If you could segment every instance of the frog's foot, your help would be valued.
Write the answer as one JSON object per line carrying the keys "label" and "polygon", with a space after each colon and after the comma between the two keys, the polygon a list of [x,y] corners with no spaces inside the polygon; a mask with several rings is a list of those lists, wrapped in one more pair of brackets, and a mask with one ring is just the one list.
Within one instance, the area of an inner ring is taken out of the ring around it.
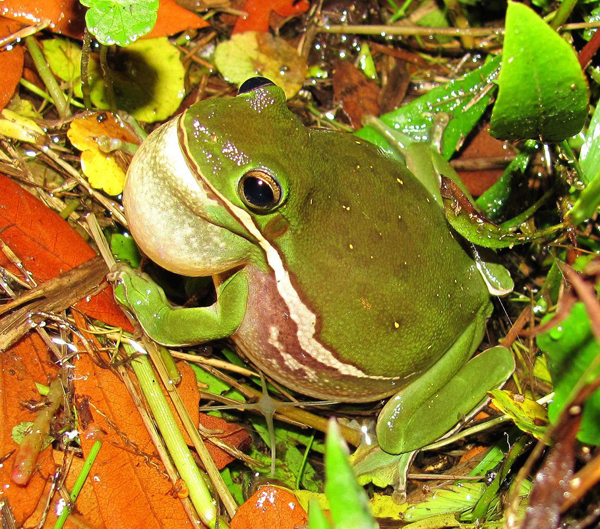
{"label": "frog's foot", "polygon": [[134,314],[137,314],[138,310],[143,310],[148,307],[160,307],[168,304],[164,291],[146,274],[119,262],[110,272],[107,277],[108,281],[112,283],[115,297],[118,303],[128,309]]}
{"label": "frog's foot", "polygon": [[[393,454],[408,452],[422,447],[440,438],[458,424],[460,420],[485,402],[488,391],[503,384],[514,371],[514,359],[509,350],[503,347],[494,347],[473,358],[466,364],[444,385],[432,394],[430,390],[430,381],[427,377],[416,380],[389,401],[381,412],[377,427],[379,443],[384,450]],[[410,398],[404,398],[406,393]]]}
{"label": "frog's foot", "polygon": [[485,282],[491,296],[505,296],[511,293],[514,288],[514,283],[507,269],[501,264],[483,259],[479,251],[475,245],[471,243],[471,252],[476,263],[477,268]]}
{"label": "frog's foot", "polygon": [[405,503],[408,483],[407,477],[413,461],[418,451],[407,452],[400,454],[391,454],[384,451],[378,446],[374,447],[370,447],[361,451],[361,446],[351,457],[354,471],[361,485],[365,485],[371,483],[380,488],[393,487],[392,499],[398,505]]}
{"label": "frog's foot", "polygon": [[168,346],[186,346],[229,337],[239,326],[244,316],[248,294],[246,275],[243,270],[233,274],[217,287],[217,302],[209,307],[181,308],[172,306],[167,299],[163,290],[148,275],[127,267],[121,266],[111,271],[109,279],[113,282],[115,297],[119,303],[133,313],[147,335],[160,344]]}

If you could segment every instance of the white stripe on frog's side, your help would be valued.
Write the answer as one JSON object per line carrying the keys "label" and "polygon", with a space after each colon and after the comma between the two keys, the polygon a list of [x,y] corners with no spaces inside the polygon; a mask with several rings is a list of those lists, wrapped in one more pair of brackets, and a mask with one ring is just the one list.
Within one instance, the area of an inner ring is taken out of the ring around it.
{"label": "white stripe on frog's side", "polygon": [[[280,333],[279,328],[272,326],[269,330],[269,344],[273,346],[279,353],[279,354],[288,368],[295,371],[303,371],[307,379],[315,383],[318,382],[319,376],[312,368],[305,364],[300,363],[295,357],[285,351],[285,347],[279,340]],[[273,368],[278,368],[276,362],[273,362]]]}
{"label": "white stripe on frog's side", "polygon": [[279,294],[289,310],[290,317],[297,325],[297,339],[304,352],[318,362],[336,370],[343,375],[359,378],[366,378],[380,380],[395,380],[400,377],[390,377],[375,375],[370,375],[353,365],[342,362],[336,358],[332,351],[325,347],[316,337],[317,317],[303,301],[293,285],[289,274],[277,249],[264,238],[253,218],[247,211],[229,201],[209,180],[204,177],[196,163],[190,155],[187,139],[187,133],[180,127],[180,137],[184,151],[189,163],[194,165],[195,172],[204,183],[222,202],[229,211],[256,240],[264,252],[267,264],[274,273]]}

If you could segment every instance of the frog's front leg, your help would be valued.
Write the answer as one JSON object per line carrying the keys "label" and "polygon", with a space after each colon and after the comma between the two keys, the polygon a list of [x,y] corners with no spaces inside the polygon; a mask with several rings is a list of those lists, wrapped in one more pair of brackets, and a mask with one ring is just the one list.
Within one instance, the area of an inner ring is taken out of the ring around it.
{"label": "frog's front leg", "polygon": [[111,273],[110,279],[115,285],[115,296],[118,302],[133,313],[147,335],[157,342],[169,346],[179,346],[196,344],[227,337],[234,333],[242,322],[246,309],[248,294],[248,284],[245,269],[239,270],[217,285],[217,301],[209,307],[187,308],[174,307],[167,300],[163,290],[148,275],[129,268],[121,268]]}
{"label": "frog's front leg", "polygon": [[509,350],[503,347],[495,347],[488,350],[465,363],[481,340],[485,319],[485,315],[479,315],[476,322],[466,329],[448,352],[426,373],[407,386],[388,401],[380,414],[377,425],[377,435],[380,446],[384,451],[394,454],[404,453],[418,449],[440,438],[455,426],[461,419],[479,406],[484,400],[488,391],[503,384],[514,370],[514,359]]}

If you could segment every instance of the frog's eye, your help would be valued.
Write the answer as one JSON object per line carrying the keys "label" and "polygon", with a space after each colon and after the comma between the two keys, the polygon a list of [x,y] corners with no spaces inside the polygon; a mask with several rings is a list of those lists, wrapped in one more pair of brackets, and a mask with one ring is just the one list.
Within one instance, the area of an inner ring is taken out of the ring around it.
{"label": "frog's eye", "polygon": [[238,186],[238,193],[244,204],[254,211],[260,213],[265,213],[269,212],[280,205],[283,195],[281,186],[277,180],[267,172],[260,170],[251,170],[243,175],[240,180]]}
{"label": "frog's eye", "polygon": [[266,78],[256,76],[258,77],[253,77],[245,81],[240,87],[238,91],[238,95],[244,94],[255,90],[262,87],[274,85],[272,81]]}

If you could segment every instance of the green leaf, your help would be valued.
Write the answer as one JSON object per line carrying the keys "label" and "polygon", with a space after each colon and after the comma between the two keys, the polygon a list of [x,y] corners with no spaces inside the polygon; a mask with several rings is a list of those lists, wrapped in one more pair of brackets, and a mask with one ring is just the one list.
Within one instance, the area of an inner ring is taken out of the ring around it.
{"label": "green leaf", "polygon": [[341,529],[351,528],[356,529],[374,529],[379,526],[370,513],[368,496],[362,487],[358,483],[348,460],[348,449],[340,434],[339,429],[335,420],[330,420],[326,442],[325,461],[325,469],[326,481],[325,490],[329,500],[331,513],[336,528]]}
{"label": "green leaf", "polygon": [[[600,375],[600,345],[593,336],[589,318],[584,305],[580,302],[574,305],[569,316],[549,331],[537,336],[537,344],[548,357],[548,367],[554,383],[555,396],[548,408],[548,415],[551,422],[555,424],[561,413],[570,403],[578,386],[589,383]],[[600,445],[600,390],[596,390],[586,401],[583,408],[581,427],[577,438],[582,442],[594,445]]]}
{"label": "green leaf", "polygon": [[331,526],[328,521],[320,505],[315,500],[311,500],[309,510],[309,529],[331,529]]}
{"label": "green leaf", "polygon": [[[506,211],[512,202],[511,198],[519,191],[519,185],[513,185],[513,181],[517,176],[522,178],[529,165],[530,161],[538,150],[537,142],[530,140],[523,145],[520,151],[504,171],[500,179],[488,189],[476,200],[476,204],[487,216],[489,220],[495,220],[504,218]],[[521,199],[515,197],[515,201],[520,201]]]}
{"label": "green leaf", "polygon": [[[235,479],[230,468],[227,467],[220,471],[220,473],[227,488],[231,493],[234,497],[240,506],[244,501],[244,495],[242,486],[239,479]],[[239,474],[239,471],[236,473]]]}
{"label": "green leaf", "polygon": [[366,41],[361,44],[358,59],[359,66],[362,72],[369,78],[377,82],[378,77],[377,72],[373,58],[368,44]]}
{"label": "green leaf", "polygon": [[283,89],[288,99],[295,95],[302,86],[306,75],[307,67],[306,61],[286,40],[269,34],[252,31],[235,34],[229,39],[222,41],[216,48],[214,62],[220,73],[229,81],[239,86],[248,79],[260,75],[272,81]]}
{"label": "green leaf", "polygon": [[600,105],[597,105],[588,128],[585,140],[581,148],[579,162],[582,170],[584,183],[588,185],[580,194],[572,209],[569,213],[573,224],[578,224],[588,218],[592,217],[596,210],[600,204]]}
{"label": "green leaf", "polygon": [[121,0],[80,0],[83,5],[90,8],[86,13],[86,24],[88,29],[101,44],[108,45],[118,44],[120,46],[127,46],[150,32],[156,23],[159,0],[129,0],[125,2]]}
{"label": "green leaf", "polygon": [[486,483],[470,482],[463,482],[450,486],[446,489],[437,490],[435,494],[427,500],[417,504],[409,506],[404,515],[405,521],[416,521],[435,516],[458,513],[466,511],[474,507],[486,488]]}
{"label": "green leaf", "polygon": [[125,261],[133,268],[138,268],[141,261],[141,256],[137,246],[133,238],[132,237],[117,233],[112,235],[110,242],[111,251],[118,261]]}
{"label": "green leaf", "polygon": [[81,78],[81,47],[73,41],[56,37],[55,38],[43,41],[42,43],[44,54],[53,73],[63,81],[75,81]]}
{"label": "green leaf", "polygon": [[506,19],[506,30],[501,71],[498,79],[499,91],[491,120],[491,133],[496,137],[513,140],[541,138],[545,141],[561,141],[578,133],[584,125],[587,116],[589,95],[588,85],[573,48],[552,29],[531,9],[523,4],[509,2]]}
{"label": "green leaf", "polygon": [[[180,59],[180,51],[165,37],[145,39],[118,50],[117,60],[111,60],[111,77],[118,108],[125,110],[138,120],[146,122],[164,121],[173,115],[178,108],[185,94],[184,79],[185,71]],[[110,108],[108,96],[100,71],[99,64],[90,61],[91,91],[92,102],[99,108],[106,109]]]}
{"label": "green leaf", "polygon": [[[311,491],[316,492],[320,490],[322,486],[322,482],[320,477],[312,465],[308,461],[304,462],[304,451],[299,450],[294,443],[294,440],[287,429],[293,429],[291,425],[283,424],[275,427],[275,436],[277,448],[277,461],[275,478],[280,480],[285,483],[294,483],[297,478],[298,474],[302,469],[301,483],[303,487]],[[269,434],[263,418],[251,418],[251,423],[256,431],[267,445],[270,443]],[[271,460],[269,456],[257,451],[253,449],[250,455],[262,463],[265,471],[270,467]]]}
{"label": "green leaf", "polygon": [[584,183],[587,184],[595,178],[600,172],[600,105],[597,105],[586,133],[584,142],[581,148],[579,160],[580,166],[584,174],[585,179]]}
{"label": "green leaf", "polygon": [[592,217],[600,204],[600,173],[597,173],[594,177],[593,181],[582,191],[578,199],[569,213],[570,218],[572,223],[576,225],[583,221]]}
{"label": "green leaf", "polygon": [[[409,104],[380,117],[383,122],[417,141],[430,141],[435,132],[433,126],[439,123],[440,115],[445,115],[448,121],[444,128],[441,143],[441,153],[447,161],[453,155],[466,135],[470,132],[485,110],[495,90],[482,91],[496,77],[501,57],[495,57],[483,66],[469,73],[462,80],[455,80],[435,88]],[[368,125],[357,131],[356,135],[373,143],[387,151],[393,151],[383,135]]]}

